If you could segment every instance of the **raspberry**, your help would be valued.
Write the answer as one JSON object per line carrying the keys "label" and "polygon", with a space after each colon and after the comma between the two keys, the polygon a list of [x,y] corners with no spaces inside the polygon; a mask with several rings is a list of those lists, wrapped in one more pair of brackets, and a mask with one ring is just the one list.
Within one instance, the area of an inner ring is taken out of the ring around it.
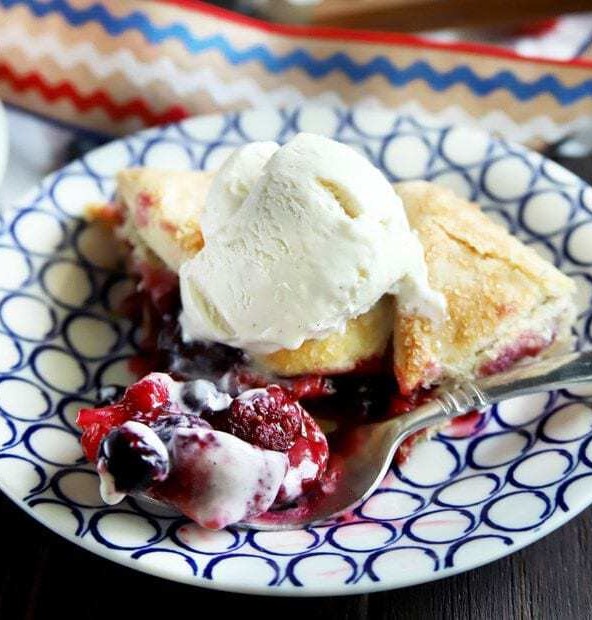
{"label": "raspberry", "polygon": [[300,405],[292,400],[282,388],[276,385],[269,385],[267,388],[252,390],[243,393],[232,402],[228,421],[229,431],[237,437],[261,448],[279,451],[285,451],[290,449],[302,433],[302,417]]}
{"label": "raspberry", "polygon": [[104,407],[96,408],[81,409],[78,414],[77,419],[77,424],[83,428],[96,423],[102,426],[110,427],[121,424],[129,417],[124,407],[120,404],[115,404]]}
{"label": "raspberry", "polygon": [[83,432],[81,441],[84,453],[89,460],[95,461],[103,438],[113,428],[121,425],[132,418],[142,422],[149,422],[155,420],[164,413],[163,408],[169,404],[169,396],[167,386],[158,375],[149,375],[126,389],[121,401],[115,404],[92,409],[80,409],[77,418],[77,425],[82,428]]}
{"label": "raspberry", "polygon": [[169,403],[169,395],[167,387],[159,378],[149,374],[148,376],[133,384],[127,388],[122,400],[123,404],[130,413],[137,413],[150,414],[163,407]]}
{"label": "raspberry", "polygon": [[104,436],[109,432],[111,428],[118,426],[125,422],[130,417],[123,405],[117,404],[100,408],[90,409],[81,409],[78,414],[76,424],[83,429],[81,441],[82,446],[85,456],[91,461],[96,460],[100,444]]}
{"label": "raspberry", "polygon": [[336,392],[332,382],[329,378],[319,375],[307,375],[287,381],[286,387],[293,399],[298,400],[307,398],[312,399],[332,395]]}
{"label": "raspberry", "polygon": [[96,423],[94,423],[85,428],[84,428],[81,439],[81,444],[84,454],[89,461],[95,461],[97,457],[100,445],[103,438],[109,431],[109,429]]}

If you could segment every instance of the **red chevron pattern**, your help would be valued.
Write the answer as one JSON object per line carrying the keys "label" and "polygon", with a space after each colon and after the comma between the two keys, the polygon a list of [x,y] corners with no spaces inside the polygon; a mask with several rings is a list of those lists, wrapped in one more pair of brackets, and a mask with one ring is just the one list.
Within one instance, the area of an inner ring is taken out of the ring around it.
{"label": "red chevron pattern", "polygon": [[38,72],[31,72],[21,75],[15,72],[12,67],[5,63],[0,63],[0,81],[5,81],[15,92],[37,91],[47,102],[54,102],[61,99],[65,99],[71,102],[79,112],[87,112],[96,108],[104,110],[112,120],[119,121],[131,117],[136,117],[142,120],[143,124],[149,126],[177,121],[188,116],[188,112],[184,107],[177,105],[171,106],[161,113],[155,112],[144,99],[136,97],[123,103],[115,102],[105,91],[98,89],[86,95],[80,93],[73,84],[65,80],[55,84],[49,84]]}

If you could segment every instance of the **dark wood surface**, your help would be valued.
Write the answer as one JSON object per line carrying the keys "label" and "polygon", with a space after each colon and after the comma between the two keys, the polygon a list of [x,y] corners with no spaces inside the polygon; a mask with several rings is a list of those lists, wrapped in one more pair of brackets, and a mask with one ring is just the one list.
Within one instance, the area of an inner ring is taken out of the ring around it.
{"label": "dark wood surface", "polygon": [[590,0],[563,0],[559,3],[554,0],[488,0],[486,4],[470,0],[448,0],[444,3],[439,0],[366,0],[362,2],[353,2],[349,0],[325,0],[314,7],[310,22],[315,25],[377,30],[382,31],[394,30],[402,32],[413,32],[447,28],[481,28],[506,27],[556,17],[561,14],[590,10]]}
{"label": "dark wood surface", "polygon": [[592,513],[589,509],[562,528],[526,549],[487,566],[437,582],[395,591],[359,596],[324,598],[268,598],[213,592],[150,577],[95,556],[62,539],[34,521],[0,493],[1,536],[0,589],[0,620],[40,619],[65,620],[70,618],[112,620],[148,620],[153,618],[199,620],[206,614],[214,614],[214,620],[245,620],[255,617],[264,620],[286,620],[297,614],[301,620],[374,618],[381,619],[518,619],[555,620],[592,618]]}

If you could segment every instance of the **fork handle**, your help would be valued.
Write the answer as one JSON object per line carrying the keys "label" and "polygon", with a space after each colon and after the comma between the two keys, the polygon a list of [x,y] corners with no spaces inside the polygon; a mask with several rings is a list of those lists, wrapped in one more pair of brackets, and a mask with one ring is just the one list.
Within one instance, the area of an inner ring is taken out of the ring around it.
{"label": "fork handle", "polygon": [[470,382],[463,382],[449,389],[441,389],[434,400],[399,418],[407,434],[441,423],[475,410],[481,410],[492,404],[519,396],[556,389],[572,384],[592,382],[592,351],[549,358],[531,365],[519,366],[508,371]]}

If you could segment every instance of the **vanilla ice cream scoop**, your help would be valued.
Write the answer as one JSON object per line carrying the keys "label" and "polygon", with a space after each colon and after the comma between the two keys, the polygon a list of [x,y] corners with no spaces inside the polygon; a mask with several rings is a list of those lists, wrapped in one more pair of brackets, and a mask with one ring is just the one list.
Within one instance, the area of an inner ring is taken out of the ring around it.
{"label": "vanilla ice cream scoop", "polygon": [[203,250],[182,264],[179,272],[183,310],[180,318],[184,339],[222,342],[255,353],[268,353],[282,348],[297,349],[305,340],[323,338],[332,333],[343,331],[348,320],[368,311],[385,293],[398,294],[398,302],[419,313],[437,316],[443,312],[443,298],[429,288],[422,245],[409,227],[401,200],[383,174],[360,154],[348,146],[318,135],[301,133],[281,148],[272,143],[254,143],[238,149],[219,171],[208,194],[202,220]]}

